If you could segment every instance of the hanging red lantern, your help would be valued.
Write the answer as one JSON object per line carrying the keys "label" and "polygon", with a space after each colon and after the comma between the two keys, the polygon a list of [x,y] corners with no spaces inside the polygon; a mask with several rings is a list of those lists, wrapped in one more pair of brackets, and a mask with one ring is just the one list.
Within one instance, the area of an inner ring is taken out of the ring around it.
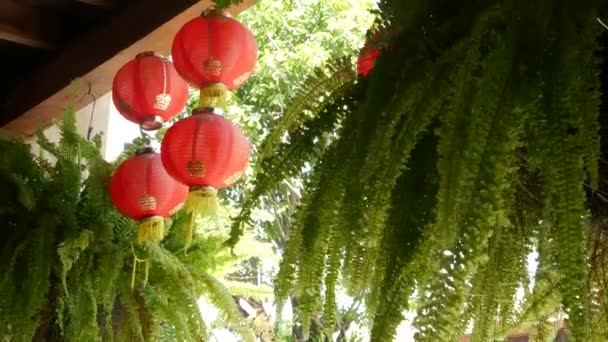
{"label": "hanging red lantern", "polygon": [[126,64],[118,71],[113,80],[112,95],[114,103],[119,112],[128,120],[138,124],[145,130],[151,130],[158,129],[164,123],[178,115],[186,106],[189,95],[189,89],[187,84],[177,72],[172,62],[153,52],[144,52]]}
{"label": "hanging red lantern", "polygon": [[191,116],[177,122],[167,130],[161,145],[161,156],[164,167],[173,178],[190,187],[190,192],[186,205],[186,209],[190,216],[189,232],[187,237],[186,246],[190,245],[192,230],[192,221],[197,214],[210,215],[217,209],[217,189],[229,187],[242,176],[247,167],[250,153],[248,140],[240,128],[224,117],[221,109],[211,108],[196,109]]}
{"label": "hanging red lantern", "polygon": [[390,50],[390,40],[400,33],[403,29],[401,25],[396,24],[392,26],[382,28],[371,36],[366,43],[358,57],[357,64],[357,73],[362,76],[367,76],[374,67],[377,59],[384,50]]}
{"label": "hanging red lantern", "polygon": [[188,22],[177,32],[172,45],[172,58],[178,73],[189,83],[201,91],[200,107],[214,107],[225,108],[227,91],[237,88],[249,78],[256,64],[258,51],[257,44],[252,33],[238,21],[216,11],[208,11]]}
{"label": "hanging red lantern", "polygon": [[362,76],[366,76],[373,68],[375,64],[377,57],[380,55],[381,51],[379,48],[364,48],[364,49],[358,58],[357,65],[357,73]]}
{"label": "hanging red lantern", "polygon": [[127,216],[139,222],[138,229],[138,242],[160,242],[164,236],[164,219],[179,210],[186,200],[188,193],[188,188],[171,177],[165,170],[162,163],[160,154],[156,153],[148,147],[122,163],[115,172],[110,183],[110,197],[117,209]]}

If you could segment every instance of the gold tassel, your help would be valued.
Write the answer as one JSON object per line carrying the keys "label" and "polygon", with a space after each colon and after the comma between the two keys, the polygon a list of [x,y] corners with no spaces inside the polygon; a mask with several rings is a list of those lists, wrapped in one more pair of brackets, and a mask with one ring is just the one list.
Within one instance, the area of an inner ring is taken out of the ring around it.
{"label": "gold tassel", "polygon": [[226,109],[227,105],[228,97],[228,90],[226,86],[222,83],[215,83],[201,87],[200,92],[199,107],[210,107],[217,108]]}
{"label": "gold tassel", "polygon": [[216,215],[218,210],[218,205],[217,190],[212,187],[199,187],[197,188],[191,188],[188,198],[185,204],[185,209],[189,216],[188,225],[186,234],[185,249],[189,248],[192,242],[194,225],[197,216],[207,217]]}
{"label": "gold tassel", "polygon": [[215,216],[218,209],[218,205],[217,190],[212,187],[197,187],[195,188],[191,188],[189,195],[185,204],[186,211],[189,213],[193,212],[198,214],[204,217],[211,216]]}
{"label": "gold tassel", "polygon": [[165,227],[164,218],[160,216],[153,216],[151,217],[145,218],[140,221],[138,227],[138,242],[149,242],[158,243],[163,240]]}

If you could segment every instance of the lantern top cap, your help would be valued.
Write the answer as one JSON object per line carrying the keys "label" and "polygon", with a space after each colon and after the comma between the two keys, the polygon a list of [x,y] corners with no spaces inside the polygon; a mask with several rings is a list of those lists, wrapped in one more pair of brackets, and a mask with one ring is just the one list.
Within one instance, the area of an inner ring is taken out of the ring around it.
{"label": "lantern top cap", "polygon": [[153,51],[145,51],[138,53],[136,56],[136,58],[140,58],[144,57],[153,56],[163,59],[166,59],[166,57],[157,52]]}
{"label": "lantern top cap", "polygon": [[136,156],[140,156],[146,154],[152,153],[156,153],[156,151],[153,147],[149,146],[148,146],[141,148],[136,151],[135,154]]}
{"label": "lantern top cap", "polygon": [[223,116],[224,114],[224,110],[220,108],[214,107],[198,107],[192,111],[192,115],[207,114],[213,114]]}

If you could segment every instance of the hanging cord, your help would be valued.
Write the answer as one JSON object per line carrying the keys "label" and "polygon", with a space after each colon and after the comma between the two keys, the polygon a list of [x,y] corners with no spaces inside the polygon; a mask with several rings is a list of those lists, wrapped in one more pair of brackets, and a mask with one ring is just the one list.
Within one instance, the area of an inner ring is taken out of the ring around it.
{"label": "hanging cord", "polygon": [[139,128],[140,132],[140,136],[144,145],[148,147],[153,147],[151,146],[153,139],[154,141],[154,137],[144,129],[142,125],[140,125]]}
{"label": "hanging cord", "polygon": [[79,99],[79,102],[83,100],[85,96],[89,96],[93,99],[91,112],[90,115],[89,122],[87,130],[86,139],[89,140],[91,139],[91,135],[93,131],[93,122],[96,106],[97,97],[92,93],[92,86],[91,82],[87,82],[87,84],[88,88],[86,93]]}
{"label": "hanging cord", "polygon": [[93,98],[92,107],[90,115],[89,124],[87,130],[87,140],[89,140],[91,139],[91,135],[93,131],[93,120],[95,112],[97,98],[92,94],[90,94]]}
{"label": "hanging cord", "polygon": [[600,24],[601,25],[606,29],[608,30],[608,25],[602,21],[599,17],[596,18],[597,20]]}
{"label": "hanging cord", "polygon": [[144,288],[147,284],[149,275],[150,262],[149,259],[141,259],[137,257],[133,244],[132,242],[131,244],[131,248],[133,256],[133,263],[132,272],[131,283],[131,287],[132,291],[135,287],[135,285],[136,275],[139,262],[140,263],[144,263]]}

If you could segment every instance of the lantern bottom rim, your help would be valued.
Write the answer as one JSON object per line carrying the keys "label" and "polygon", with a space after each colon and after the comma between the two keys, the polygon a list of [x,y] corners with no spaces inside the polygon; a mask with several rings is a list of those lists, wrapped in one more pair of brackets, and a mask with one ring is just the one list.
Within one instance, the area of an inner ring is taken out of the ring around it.
{"label": "lantern bottom rim", "polygon": [[164,123],[164,121],[160,116],[156,115],[146,117],[141,121],[140,126],[142,130],[151,131],[159,129]]}

